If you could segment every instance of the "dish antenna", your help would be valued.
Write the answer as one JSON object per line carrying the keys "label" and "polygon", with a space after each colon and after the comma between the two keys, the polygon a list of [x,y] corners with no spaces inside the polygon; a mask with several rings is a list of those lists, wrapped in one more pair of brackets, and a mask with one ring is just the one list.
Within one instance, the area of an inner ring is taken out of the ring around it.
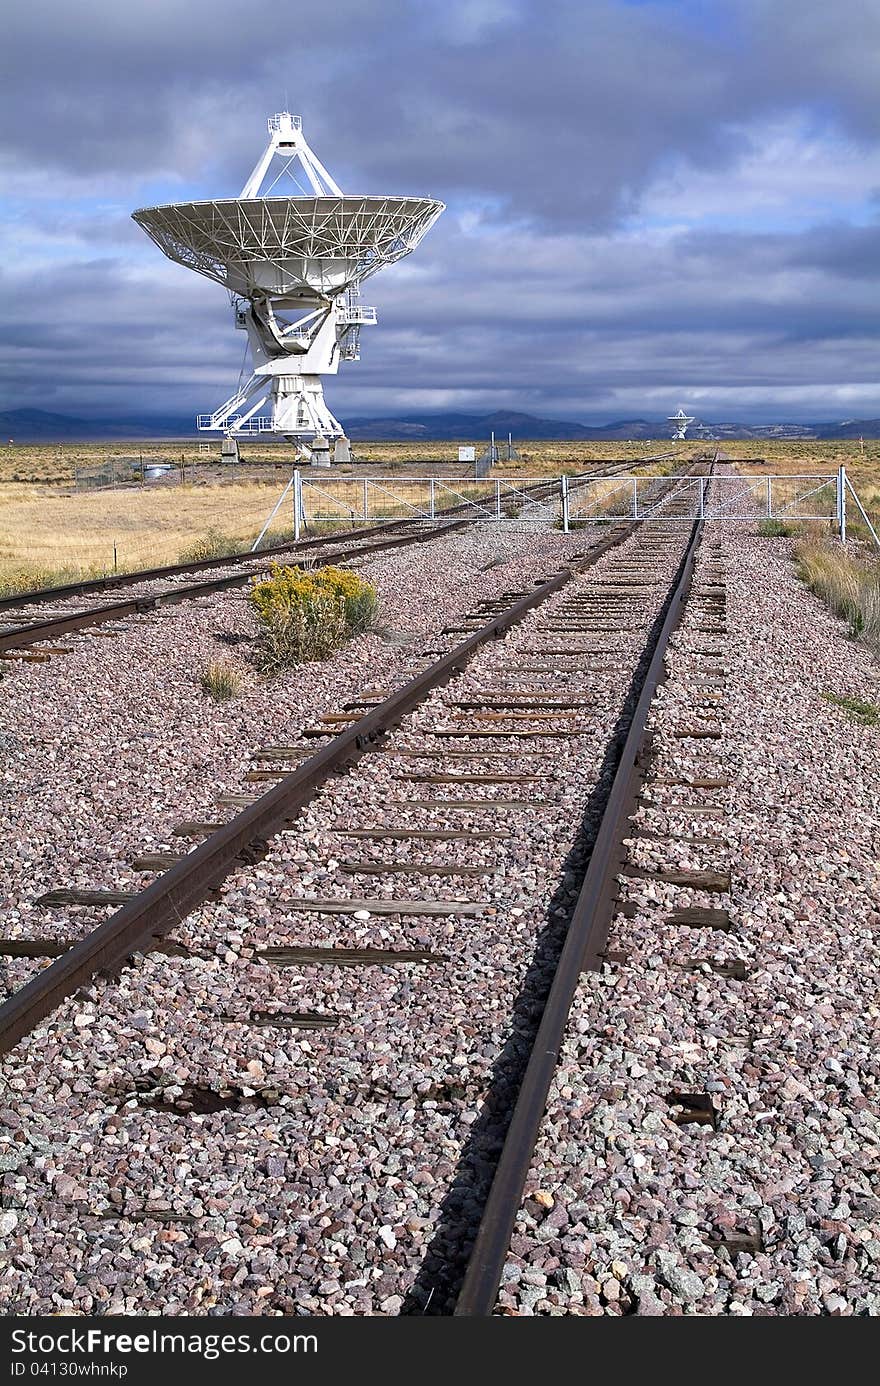
{"label": "dish antenna", "polygon": [[684,440],[686,436],[687,428],[696,421],[695,417],[687,416],[680,407],[677,412],[668,418],[668,422],[673,425],[672,439],[677,440]]}
{"label": "dish antenna", "polygon": [[[237,328],[247,332],[254,370],[249,380],[213,414],[197,416],[200,431],[220,431],[229,436],[276,433],[296,441],[306,454],[305,440],[318,441],[317,454],[329,459],[328,440],[343,438],[343,429],[324,403],[322,376],[336,374],[341,361],[359,360],[359,328],[376,322],[376,309],[359,304],[360,285],[366,278],[413,251],[444,209],[443,202],[424,197],[345,195],[305,140],[300,117],[283,111],[268,118],[269,141],[238,198],[169,204],[137,210],[131,215],[169,258],[218,282],[229,290]],[[291,176],[301,194],[272,195],[284,174]],[[284,164],[262,192],[277,159]]]}

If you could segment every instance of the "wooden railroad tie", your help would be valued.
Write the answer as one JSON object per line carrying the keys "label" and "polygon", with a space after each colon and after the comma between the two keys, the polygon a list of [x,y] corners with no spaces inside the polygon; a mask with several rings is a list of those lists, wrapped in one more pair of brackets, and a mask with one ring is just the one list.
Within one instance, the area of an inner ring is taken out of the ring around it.
{"label": "wooden railroad tie", "polygon": [[470,812],[478,810],[507,810],[515,808],[523,808],[556,810],[559,806],[557,802],[542,800],[510,799],[478,799],[474,800],[462,799],[458,800],[448,799],[403,799],[391,802],[406,808],[416,807],[439,808],[446,810],[466,810]]}
{"label": "wooden railroad tie", "polygon": [[[0,956],[38,958],[49,958],[61,956],[75,946],[76,939],[30,940],[11,938],[0,938]],[[168,938],[155,940],[151,947],[151,951],[173,956],[210,956],[206,954],[200,954]]]}
{"label": "wooden railroad tie", "polygon": [[135,859],[132,863],[132,869],[138,872],[160,872],[169,869],[184,858],[186,854],[182,853],[160,852],[158,853],[151,853]]}
{"label": "wooden railroad tie", "polygon": [[[560,722],[567,726],[578,726],[577,722],[558,717],[555,709],[542,711],[507,711],[479,710],[482,705],[478,705],[478,709],[474,710],[473,716],[483,721],[494,722],[522,721],[533,722],[551,721]],[[452,708],[459,705],[453,703],[445,705]]]}
{"label": "wooden railroad tie", "polygon": [[708,928],[726,932],[731,929],[731,922],[729,912],[724,909],[717,909],[697,907],[684,907],[673,910],[665,916],[665,923],[694,928]]}
{"label": "wooden railroad tie", "polygon": [[363,912],[378,916],[395,915],[435,917],[457,916],[466,917],[480,916],[485,907],[483,903],[460,901],[391,900],[385,898],[344,900],[334,899],[315,899],[304,898],[288,898],[284,903],[293,911],[307,913],[348,914]]}
{"label": "wooden railroad tie", "polygon": [[34,903],[46,906],[60,906],[64,905],[81,906],[123,905],[136,896],[136,891],[64,888],[59,888],[46,892],[37,898]]}
{"label": "wooden railroad tie", "polygon": [[283,745],[281,746],[271,746],[259,749],[253,752],[252,759],[259,760],[277,760],[295,759],[300,760],[308,758],[312,754],[309,749],[299,745]]}
{"label": "wooden railroad tie", "polygon": [[682,869],[657,870],[625,865],[623,873],[629,879],[657,881],[675,886],[700,890],[710,893],[729,893],[731,886],[731,879],[729,873],[710,870]]}
{"label": "wooden railroad tie", "polygon": [[505,738],[532,739],[555,738],[566,738],[579,734],[586,734],[587,728],[570,727],[565,729],[546,728],[534,729],[520,729],[512,728],[492,730],[485,729],[429,728],[427,734],[438,737],[474,739]]}
{"label": "wooden railroad tie", "polygon": [[714,789],[730,787],[732,781],[727,777],[711,778],[707,777],[690,779],[681,778],[667,779],[657,779],[650,783],[662,787],[685,787],[697,789]]}
{"label": "wooden railroad tie", "polygon": [[745,980],[748,975],[746,964],[740,960],[718,961],[707,958],[694,957],[686,961],[673,961],[671,965],[681,970],[694,971],[700,971],[703,967],[707,967],[714,973],[722,978],[736,980]]}
{"label": "wooden railroad tie", "polygon": [[592,624],[568,624],[546,625],[539,628],[540,633],[598,633],[631,634],[640,633],[644,628],[639,626],[602,625]]}
{"label": "wooden railroad tie", "polygon": [[595,708],[595,701],[582,699],[557,700],[530,698],[524,694],[517,698],[504,699],[490,696],[473,700],[448,702],[445,706],[462,710],[480,710],[480,709],[521,711],[527,709],[544,709],[543,715],[549,716],[552,712],[578,709]]}
{"label": "wooden railroad tie", "polygon": [[361,862],[344,860],[339,863],[339,869],[350,874],[374,875],[397,874],[430,875],[454,877],[482,877],[501,874],[501,868],[494,866],[468,866],[453,864],[419,862],[415,863],[392,862],[386,863],[373,861]]}
{"label": "wooden railroad tie", "polygon": [[505,831],[475,831],[428,829],[406,829],[376,828],[374,829],[338,829],[341,837],[367,840],[395,840],[406,841],[411,839],[429,841],[497,841],[509,838],[511,834]]}
{"label": "wooden railroad tie", "polygon": [[[398,749],[392,745],[380,748],[380,752],[404,760],[435,760],[463,762],[494,763],[499,762],[504,765],[509,764],[510,756],[508,752],[486,750],[481,748],[470,750],[453,750],[444,746],[428,750]],[[555,757],[553,751],[545,748],[530,749],[526,748],[518,748],[517,757],[525,757],[531,760],[542,760],[549,756]]]}
{"label": "wooden railroad tie", "polygon": [[315,1030],[337,1028],[340,1023],[340,1016],[333,1014],[314,1012],[262,1012],[256,1011],[245,1017],[222,1015],[218,1017],[223,1023],[238,1024],[258,1027]]}
{"label": "wooden railroad tie", "polygon": [[279,967],[314,965],[356,966],[373,965],[385,966],[412,963],[434,964],[448,961],[447,955],[427,950],[361,948],[318,948],[287,946],[276,946],[257,950],[254,955],[257,960]]}
{"label": "wooden railroad tie", "polygon": [[533,782],[543,782],[548,779],[559,779],[556,775],[521,774],[495,775],[442,773],[434,774],[409,773],[392,776],[395,780],[414,783],[447,784],[459,783],[474,784],[513,784]]}
{"label": "wooden railroad tie", "polygon": [[665,1100],[669,1106],[681,1110],[669,1112],[670,1117],[677,1125],[694,1124],[708,1125],[717,1130],[718,1114],[710,1095],[703,1093],[689,1093],[672,1091],[665,1095]]}

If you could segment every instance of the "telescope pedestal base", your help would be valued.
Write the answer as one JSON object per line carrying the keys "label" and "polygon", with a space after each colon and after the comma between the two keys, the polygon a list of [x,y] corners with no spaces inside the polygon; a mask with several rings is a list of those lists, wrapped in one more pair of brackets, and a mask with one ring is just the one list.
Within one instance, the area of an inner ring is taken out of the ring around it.
{"label": "telescope pedestal base", "polygon": [[293,437],[315,435],[334,440],[344,435],[344,430],[328,408],[324,400],[322,379],[320,375],[279,375],[272,379],[271,412],[273,431]]}

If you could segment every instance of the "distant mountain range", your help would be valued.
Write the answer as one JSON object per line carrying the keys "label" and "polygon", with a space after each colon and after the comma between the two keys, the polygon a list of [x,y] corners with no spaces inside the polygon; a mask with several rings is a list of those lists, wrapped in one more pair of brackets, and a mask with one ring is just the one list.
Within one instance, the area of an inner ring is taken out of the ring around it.
{"label": "distant mountain range", "polygon": [[[672,430],[666,420],[621,420],[594,426],[514,412],[500,411],[483,415],[451,413],[420,415],[406,418],[352,419],[344,421],[355,441],[400,441],[423,442],[455,440],[474,442],[487,441],[492,430],[502,442],[510,432],[515,439],[636,441],[669,439]],[[191,440],[195,435],[192,418],[86,419],[34,409],[0,410],[0,444],[8,440],[36,443],[173,438]],[[838,440],[880,437],[880,419],[808,424],[786,423],[751,425],[736,423],[712,423],[698,418],[688,431],[688,440],[761,439],[809,439]],[[262,441],[274,441],[265,435]]]}
{"label": "distant mountain range", "polygon": [[124,421],[80,418],[36,409],[23,408],[0,412],[0,445],[12,439],[16,442],[56,442],[113,439],[125,440],[167,437],[191,437],[195,431],[193,419],[129,419]]}

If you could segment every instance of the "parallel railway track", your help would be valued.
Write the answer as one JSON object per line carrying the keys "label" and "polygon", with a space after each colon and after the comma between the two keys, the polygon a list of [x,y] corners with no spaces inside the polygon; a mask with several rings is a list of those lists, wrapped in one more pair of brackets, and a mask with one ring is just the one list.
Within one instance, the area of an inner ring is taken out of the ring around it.
{"label": "parallel railway track", "polygon": [[[461,528],[480,517],[480,508],[467,501],[437,510],[437,524],[421,525],[415,530],[404,521],[391,521],[270,546],[260,550],[216,559],[197,560],[46,588],[0,596],[0,658],[23,658],[40,661],[52,658],[52,649],[34,649],[73,633],[154,611],[164,606],[202,599],[244,585],[274,560],[334,563],[423,542]],[[35,616],[34,609],[49,604],[62,604],[133,587],[147,589],[129,597],[89,606],[66,606],[47,617]],[[523,488],[523,495],[536,502],[555,492],[556,481],[534,483]],[[187,574],[217,572],[216,577],[185,584],[175,581]],[[17,653],[31,649],[31,655]]]}
{"label": "parallel railway track", "polygon": [[[507,844],[536,820],[564,826],[583,772],[564,758],[587,755],[584,771],[592,787],[580,850],[589,860],[565,931],[552,923],[540,940],[518,929],[519,908],[510,921],[515,980],[529,982],[528,954],[539,944],[543,954],[531,1002],[540,1012],[540,1025],[529,1033],[529,1060],[507,1068],[482,1097],[494,1135],[480,1156],[480,1218],[474,1249],[453,1208],[438,1246],[424,1248],[422,1267],[402,1312],[491,1313],[574,989],[582,969],[602,963],[627,824],[635,802],[648,709],[662,673],[666,646],[687,601],[702,525],[684,515],[681,528],[614,526],[592,550],[534,587],[482,606],[454,632],[465,636],[393,691],[366,690],[360,700],[326,716],[299,744],[258,751],[259,776],[278,780],[225,823],[179,824],[174,831],[201,842],[185,854],[162,853],[141,863],[156,879],[34,976],[0,1008],[0,1051],[7,1052],[98,974],[116,973],[150,950],[198,958],[199,925],[184,928],[187,918],[214,899],[230,873],[271,853],[272,838],[291,832],[304,809],[333,811],[335,778],[345,772],[355,818],[328,826],[330,835],[362,855],[335,863],[340,878],[325,895],[301,894],[291,902],[303,918],[362,920],[341,946],[303,942],[257,948],[264,967],[442,965],[443,953],[432,946],[390,947],[383,941],[386,921],[437,920],[481,919],[491,876],[517,877]],[[340,1020],[317,1013],[280,1013],[269,1008],[251,1023],[332,1031]],[[113,892],[69,890],[62,885],[44,899],[47,907],[110,906]],[[501,1153],[486,1154],[498,1140],[498,1103],[506,1109]],[[675,481],[657,484],[675,508]],[[414,862],[411,852],[436,854]]]}
{"label": "parallel railway track", "polygon": [[[31,659],[49,659],[53,652],[34,649],[79,631],[116,622],[128,617],[147,614],[167,606],[206,598],[218,593],[245,586],[265,567],[265,554],[252,556],[248,568],[197,583],[176,585],[96,606],[59,611],[37,620],[24,619],[21,623],[0,631],[0,657],[16,658],[16,652],[34,650]],[[438,525],[404,534],[387,537],[360,543],[355,547],[333,547],[324,539],[318,548],[309,548],[303,557],[310,561],[316,557],[323,563],[350,562],[359,558],[410,545],[424,543],[463,528],[468,520],[449,520]]]}

